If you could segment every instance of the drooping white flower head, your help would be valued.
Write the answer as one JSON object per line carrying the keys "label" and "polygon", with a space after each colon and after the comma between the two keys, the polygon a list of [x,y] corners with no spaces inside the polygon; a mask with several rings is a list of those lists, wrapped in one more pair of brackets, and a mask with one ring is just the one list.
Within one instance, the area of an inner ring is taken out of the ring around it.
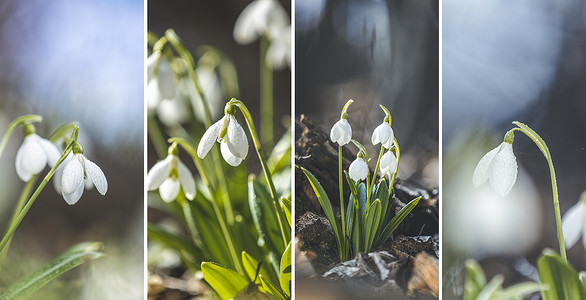
{"label": "drooping white flower head", "polygon": [[233,114],[225,114],[223,118],[218,121],[208,128],[200,140],[197,151],[198,156],[203,159],[211,149],[216,141],[220,144],[220,148],[222,155],[227,163],[233,166],[237,166],[246,158],[248,151],[248,140],[245,132],[238,122],[236,118]]}
{"label": "drooping white flower head", "polygon": [[517,164],[515,156],[513,152],[512,144],[508,142],[503,142],[496,148],[492,150],[482,157],[475,170],[473,176],[473,184],[477,187],[483,184],[487,180],[489,180],[492,187],[502,196],[507,195],[510,191],[516,180],[517,174]]}
{"label": "drooping white flower head", "polygon": [[70,205],[72,205],[78,202],[82,195],[86,185],[85,183],[88,178],[91,181],[101,195],[105,195],[108,188],[107,180],[102,170],[94,163],[85,157],[81,152],[77,152],[74,146],[74,154],[68,161],[64,161],[64,166],[61,177],[61,192],[66,202]]}
{"label": "drooping white flower head", "polygon": [[383,121],[380,125],[376,127],[374,131],[371,139],[373,145],[378,145],[376,144],[380,143],[387,149],[388,149],[392,146],[394,138],[394,133],[389,123],[385,121]]}
{"label": "drooping white flower head", "polygon": [[256,40],[261,36],[264,35],[270,38],[274,38],[280,33],[281,29],[289,25],[290,22],[287,13],[281,5],[275,0],[254,0],[241,13],[235,23],[233,34],[235,41],[241,44],[249,44]]}
{"label": "drooping white flower head", "polygon": [[[222,107],[222,97],[223,93],[220,78],[213,67],[205,65],[201,66],[198,66],[195,72],[200,85],[201,90],[207,102],[212,118],[215,118],[220,115]],[[179,81],[178,86],[178,90],[185,98],[190,99],[194,114],[197,119],[203,122],[205,119],[205,112],[203,102],[192,81],[188,76],[184,76]]]}
{"label": "drooping white flower head", "polygon": [[291,62],[291,26],[286,26],[288,27],[283,28],[279,34],[272,40],[267,51],[265,59],[266,63],[268,67],[274,70],[280,70],[286,66],[290,66]]}
{"label": "drooping white flower head", "polygon": [[151,191],[158,189],[161,197],[165,202],[173,202],[177,197],[182,186],[187,199],[193,200],[196,193],[196,189],[194,177],[189,170],[179,159],[177,155],[170,150],[171,153],[163,160],[156,163],[147,174],[147,190]]}
{"label": "drooping white flower head", "polygon": [[582,194],[582,195],[580,200],[565,213],[562,219],[562,224],[564,241],[568,249],[575,245],[581,236],[583,244],[585,250],[586,248],[586,192]]}
{"label": "drooping white flower head", "polygon": [[15,165],[16,171],[20,179],[26,182],[30,180],[33,175],[38,174],[44,169],[46,165],[53,167],[61,155],[56,145],[49,141],[39,136],[35,133],[29,133],[24,139],[23,143],[17,152],[16,156]]}
{"label": "drooping white flower head", "polygon": [[350,178],[356,182],[366,179],[367,176],[369,171],[368,165],[366,163],[363,157],[357,157],[351,164],[349,167],[349,174]]}
{"label": "drooping white flower head", "polygon": [[394,171],[397,166],[398,161],[395,155],[392,151],[388,151],[381,157],[380,164],[380,171],[383,176],[388,173]]}
{"label": "drooping white flower head", "polygon": [[339,144],[339,146],[343,146],[349,143],[351,139],[352,135],[352,129],[347,119],[341,119],[335,123],[331,129],[330,134],[330,139],[334,142]]}
{"label": "drooping white flower head", "polygon": [[171,99],[175,98],[176,92],[174,75],[169,63],[159,51],[156,51],[147,58],[147,101],[149,108],[155,108],[158,104],[160,102],[165,99]]}

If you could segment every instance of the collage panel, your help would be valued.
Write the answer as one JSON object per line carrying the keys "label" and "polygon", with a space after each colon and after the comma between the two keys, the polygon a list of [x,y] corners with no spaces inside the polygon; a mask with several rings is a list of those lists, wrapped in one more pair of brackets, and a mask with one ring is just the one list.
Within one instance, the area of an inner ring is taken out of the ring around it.
{"label": "collage panel", "polygon": [[255,0],[246,1],[148,1],[147,80],[148,170],[146,186],[148,190],[148,294],[150,299],[291,299],[292,276],[291,255],[291,182],[291,1]]}
{"label": "collage panel", "polygon": [[144,113],[143,56],[144,10],[143,1],[35,1],[19,1],[5,0],[0,5],[0,136],[0,290],[0,299],[144,299],[144,261],[143,256],[144,194],[143,127]]}
{"label": "collage panel", "polygon": [[432,1],[317,1],[297,0],[295,4],[295,196],[295,299],[436,299],[439,295],[439,135],[438,121],[439,107],[438,90],[439,70],[438,51],[439,47],[438,4]]}
{"label": "collage panel", "polygon": [[458,1],[446,0],[443,4],[443,125],[443,226],[442,230],[443,299],[572,299],[585,299],[586,241],[586,155],[585,87],[586,63],[582,55],[586,52],[584,3],[580,1],[550,2],[546,1],[518,2],[482,1],[465,5]]}

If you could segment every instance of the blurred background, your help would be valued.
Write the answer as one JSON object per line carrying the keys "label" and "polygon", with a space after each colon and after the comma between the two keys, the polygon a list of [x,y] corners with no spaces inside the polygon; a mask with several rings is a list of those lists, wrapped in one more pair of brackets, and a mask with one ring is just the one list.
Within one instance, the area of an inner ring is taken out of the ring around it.
{"label": "blurred background", "polygon": [[[349,121],[353,130],[353,138],[367,146],[368,152],[374,157],[378,151],[370,142],[373,130],[384,120],[384,112],[379,108],[379,104],[386,106],[392,114],[392,127],[401,148],[401,160],[398,176],[403,179],[409,178],[426,187],[438,187],[438,102],[438,1],[318,0],[297,0],[295,20],[296,78],[295,114],[303,114],[320,123],[327,132],[340,117],[341,109],[348,99],[355,100],[349,111]],[[354,146],[349,147],[356,153]]]}
{"label": "blurred background", "polygon": [[[142,0],[106,1],[24,1],[7,0],[0,3],[0,115],[0,132],[4,133],[9,123],[17,117],[26,114],[41,114],[45,119],[36,125],[38,135],[46,138],[59,126],[75,120],[80,124],[79,140],[84,148],[86,157],[99,165],[105,174],[109,185],[108,193],[103,197],[94,189],[85,191],[77,205],[69,206],[54,189],[52,183],[47,185],[17,230],[4,267],[0,275],[0,286],[5,287],[44,264],[77,243],[84,241],[101,241],[104,245],[105,258],[83,265],[59,278],[35,294],[31,299],[143,299],[143,217],[144,213],[143,160],[143,114],[144,9]],[[12,136],[0,160],[0,224],[3,232],[24,183],[18,179],[14,165],[16,152],[24,140],[20,127]]]}
{"label": "blurred background", "polygon": [[[580,195],[586,188],[586,84],[586,4],[582,1],[571,0],[555,1],[477,1],[470,3],[453,0],[444,0],[443,5],[443,189],[443,246],[444,296],[450,299],[461,293],[461,274],[464,260],[469,256],[489,263],[484,266],[489,278],[498,273],[505,273],[505,285],[518,281],[535,280],[536,273],[532,266],[545,247],[558,251],[550,178],[546,161],[537,147],[523,134],[517,134],[513,146],[519,166],[518,179],[511,193],[504,198],[495,193],[488,184],[475,189],[472,185],[472,175],[477,163],[484,154],[500,144],[506,131],[513,128],[512,121],[520,121],[534,129],[547,142],[555,167],[562,215],[578,201]],[[581,241],[567,251],[569,260],[577,270],[586,270],[585,250]]]}

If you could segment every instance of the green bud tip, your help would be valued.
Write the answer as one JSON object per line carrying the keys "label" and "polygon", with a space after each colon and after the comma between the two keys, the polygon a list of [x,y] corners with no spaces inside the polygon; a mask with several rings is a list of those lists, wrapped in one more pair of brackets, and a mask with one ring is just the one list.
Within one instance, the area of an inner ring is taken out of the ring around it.
{"label": "green bud tip", "polygon": [[177,156],[179,152],[178,146],[175,142],[171,144],[168,149],[168,155],[173,155]]}
{"label": "green bud tip", "polygon": [[354,101],[351,99],[347,101],[342,110],[341,115],[341,119],[347,119],[347,111],[349,107]]}
{"label": "green bud tip", "polygon": [[35,127],[32,123],[26,122],[24,123],[23,124],[23,132],[25,137],[35,133],[36,132]]}
{"label": "green bud tip", "polygon": [[380,107],[384,112],[386,116],[384,120],[384,122],[390,123],[388,124],[391,125],[392,119],[392,117],[389,110],[384,106],[383,105],[379,105]]}
{"label": "green bud tip", "polygon": [[508,130],[504,137],[504,142],[511,144],[514,142],[514,133],[515,129]]}
{"label": "green bud tip", "polygon": [[82,146],[79,142],[75,141],[72,148],[73,154],[83,154],[84,151]]}

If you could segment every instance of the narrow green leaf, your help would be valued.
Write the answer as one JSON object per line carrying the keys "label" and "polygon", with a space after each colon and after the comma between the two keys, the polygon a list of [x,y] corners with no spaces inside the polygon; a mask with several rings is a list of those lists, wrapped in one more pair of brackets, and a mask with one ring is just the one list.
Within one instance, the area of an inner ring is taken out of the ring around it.
{"label": "narrow green leaf", "polygon": [[517,284],[513,285],[503,290],[501,294],[502,299],[522,299],[526,296],[532,293],[540,291],[542,286],[536,282],[524,282]]}
{"label": "narrow green leaf", "polygon": [[292,270],[291,247],[291,243],[290,241],[281,259],[280,284],[281,288],[287,296],[291,296],[291,286]]}
{"label": "narrow green leaf", "polygon": [[288,129],[286,132],[277,143],[273,149],[267,161],[269,168],[271,174],[274,174],[290,166],[291,158],[291,139],[290,132]]}
{"label": "narrow green leaf", "polygon": [[585,289],[586,289],[586,273],[585,271],[581,271],[579,274],[579,278]]}
{"label": "narrow green leaf", "polygon": [[417,205],[422,196],[416,198],[410,202],[404,207],[393,217],[389,223],[383,230],[381,233],[380,239],[378,240],[377,245],[384,244],[400,224],[409,214]]}
{"label": "narrow green leaf", "polygon": [[367,190],[366,185],[362,182],[358,185],[357,192],[361,219],[364,218],[365,213],[365,209],[367,205]]}
{"label": "narrow green leaf", "polygon": [[351,193],[354,197],[356,199],[358,198],[357,193],[358,195],[357,189],[355,183],[350,177],[347,171],[344,171],[344,174],[351,191]]}
{"label": "narrow green leaf", "polygon": [[10,287],[0,295],[0,299],[4,300],[13,299],[25,299],[54,279],[77,266],[89,261],[97,259],[105,255],[98,251],[102,248],[102,244],[97,242],[85,242],[76,245],[65,252],[61,255],[50,262],[41,269],[29,276],[22,279]]}
{"label": "narrow green leaf", "polygon": [[370,207],[368,212],[365,218],[365,243],[364,252],[366,253],[370,252],[378,227],[381,221],[381,205],[380,200],[376,199]]}
{"label": "narrow green leaf", "polygon": [[278,219],[274,208],[272,202],[273,201],[265,185],[260,182],[253,174],[248,179],[248,201],[254,224],[259,234],[262,243],[266,243],[268,250],[281,254],[284,250],[283,243],[279,242],[282,238],[279,226],[278,225]]}
{"label": "narrow green leaf", "polygon": [[209,285],[214,289],[223,300],[234,299],[238,293],[246,288],[249,282],[246,277],[243,276],[234,271],[210,262],[202,262],[201,268],[204,278]]}
{"label": "narrow green leaf", "polygon": [[288,224],[292,224],[291,211],[291,200],[283,197],[281,199],[281,205],[286,216]]}
{"label": "narrow green leaf", "polygon": [[190,240],[182,236],[172,232],[157,225],[149,222],[147,226],[149,241],[156,241],[168,248],[176,250],[180,254],[182,259],[190,268],[198,270],[201,262],[203,261],[204,257],[200,249],[195,246]]}
{"label": "narrow green leaf", "polygon": [[[243,250],[242,255],[242,260],[245,271],[248,278],[251,283],[254,280],[257,275],[256,273],[259,265],[259,262]],[[271,278],[270,277],[265,268],[264,266],[265,265],[261,266],[259,274],[262,275],[267,278]],[[258,284],[260,284],[260,281],[257,276],[255,283],[254,281],[253,283]],[[264,292],[264,290],[260,291]]]}
{"label": "narrow green leaf", "polygon": [[548,288],[543,290],[541,293],[544,300],[571,299],[586,299],[586,290],[583,283],[581,282],[578,274],[569,263],[563,260],[557,253],[550,249],[545,249],[539,259],[537,263],[540,281],[543,285],[547,285]]}
{"label": "narrow green leaf", "polygon": [[486,286],[486,278],[484,273],[482,269],[478,263],[474,259],[470,259],[465,262],[466,270],[466,275],[464,289],[464,300],[471,300],[476,299],[481,290]]}
{"label": "narrow green leaf", "polygon": [[482,289],[476,298],[476,300],[495,300],[504,299],[500,297],[499,298],[499,293],[502,288],[502,284],[504,281],[504,277],[499,274],[494,276],[490,282]]}
{"label": "narrow green leaf", "polygon": [[286,300],[290,298],[282,294],[282,292],[277,288],[269,281],[268,281],[261,275],[260,274],[259,278],[261,282],[264,289],[272,296],[277,299]]}
{"label": "narrow green leaf", "polygon": [[308,179],[314,191],[325,214],[331,225],[337,240],[338,248],[340,254],[342,252],[341,245],[342,234],[339,228],[339,225],[336,219],[332,208],[331,203],[325,191],[319,182],[311,172],[302,167],[300,167]]}
{"label": "narrow green leaf", "polygon": [[351,241],[352,231],[353,225],[355,218],[355,211],[354,198],[352,194],[351,193],[347,207],[346,214],[346,224],[345,232],[348,242]]}

